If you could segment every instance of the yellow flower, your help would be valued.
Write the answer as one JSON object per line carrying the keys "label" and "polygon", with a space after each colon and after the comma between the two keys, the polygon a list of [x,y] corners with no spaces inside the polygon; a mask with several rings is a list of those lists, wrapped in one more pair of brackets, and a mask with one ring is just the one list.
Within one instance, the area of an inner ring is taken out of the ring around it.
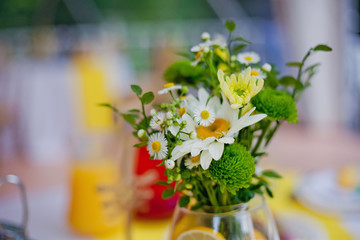
{"label": "yellow flower", "polygon": [[234,73],[230,77],[225,75],[222,70],[218,70],[218,78],[220,82],[220,86],[224,94],[229,100],[231,104],[231,108],[236,109],[240,108],[249,103],[250,99],[258,93],[262,88],[265,81],[261,78],[257,80],[257,78],[251,74],[252,70],[249,66],[244,73],[245,74],[239,73],[237,77]]}

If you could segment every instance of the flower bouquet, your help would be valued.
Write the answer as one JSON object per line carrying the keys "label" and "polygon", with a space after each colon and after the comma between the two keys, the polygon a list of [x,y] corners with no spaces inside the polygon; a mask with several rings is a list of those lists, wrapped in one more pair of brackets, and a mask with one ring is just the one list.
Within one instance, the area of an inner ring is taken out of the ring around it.
{"label": "flower bouquet", "polygon": [[[157,183],[169,186],[162,194],[163,198],[169,198],[178,192],[181,196],[179,202],[179,208],[175,214],[170,239],[278,239],[274,225],[260,226],[262,222],[252,218],[251,203],[256,195],[274,197],[269,185],[269,178],[281,178],[275,171],[261,171],[257,165],[261,157],[267,153],[263,151],[283,122],[298,123],[298,112],[296,106],[296,101],[304,90],[308,88],[319,64],[309,66],[305,64],[309,56],[318,51],[332,51],[327,45],[318,45],[309,50],[301,62],[289,62],[286,66],[298,68],[297,76],[281,76],[274,65],[262,63],[259,54],[242,50],[251,42],[241,37],[233,36],[235,25],[233,21],[227,21],[225,25],[228,31],[227,39],[219,35],[213,37],[206,33],[201,34],[202,42],[191,48],[186,60],[175,62],[165,72],[164,77],[167,82],[157,94],[168,94],[171,101],[160,104],[155,104],[150,112],[145,111],[145,105],[152,103],[154,96],[153,92],[142,93],[142,89],[136,85],[130,86],[141,102],[141,109],[133,109],[126,113],[122,113],[109,104],[101,104],[113,109],[123,117],[134,129],[133,133],[140,141],[135,147],[146,146],[153,160],[160,160],[158,167],[165,166],[167,179]],[[267,222],[273,221],[261,196],[260,202]]]}

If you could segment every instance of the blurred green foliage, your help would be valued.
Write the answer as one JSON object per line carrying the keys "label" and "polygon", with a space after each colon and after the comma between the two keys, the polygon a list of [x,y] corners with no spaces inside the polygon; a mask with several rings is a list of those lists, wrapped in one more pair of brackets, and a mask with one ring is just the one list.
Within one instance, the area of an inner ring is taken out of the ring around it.
{"label": "blurred green foliage", "polygon": [[[134,1],[120,0],[0,0],[0,28],[24,27],[37,25],[62,24],[74,24],[76,17],[70,14],[76,12],[87,11],[87,4],[96,5],[101,15],[103,20],[146,21],[155,21],[177,19],[197,19],[214,17],[215,15],[211,8],[205,0],[138,0]],[[82,8],[72,12],[66,1],[78,1]],[[97,22],[99,18],[94,18],[92,22]]]}

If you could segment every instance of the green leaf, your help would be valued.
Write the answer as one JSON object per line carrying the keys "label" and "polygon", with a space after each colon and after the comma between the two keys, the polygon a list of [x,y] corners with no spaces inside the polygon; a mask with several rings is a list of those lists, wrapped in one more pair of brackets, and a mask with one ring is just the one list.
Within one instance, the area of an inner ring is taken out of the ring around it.
{"label": "green leaf", "polygon": [[303,86],[302,82],[291,76],[286,76],[282,77],[279,81],[279,83],[286,87],[291,86],[295,87],[297,89],[302,89],[303,87]]}
{"label": "green leaf", "polygon": [[147,142],[143,142],[133,145],[133,147],[140,147],[148,145],[147,144]]}
{"label": "green leaf", "polygon": [[270,170],[265,170],[267,171],[263,171],[262,174],[264,176],[272,178],[282,178],[280,175],[275,172]]}
{"label": "green leaf", "polygon": [[304,64],[301,62],[289,62],[285,64],[288,66],[293,67],[300,67]]}
{"label": "green leaf", "polygon": [[231,40],[232,41],[240,41],[250,44],[248,43],[252,43],[250,41],[242,37],[236,37]]}
{"label": "green leaf", "polygon": [[179,206],[181,207],[185,207],[189,204],[190,200],[190,197],[188,196],[182,196],[179,201]]}
{"label": "green leaf", "polygon": [[253,157],[257,157],[261,156],[266,155],[266,152],[261,152],[253,154]]}
{"label": "green leaf", "polygon": [[134,127],[135,127],[136,123],[135,118],[136,120],[137,115],[131,114],[121,114],[121,115],[124,119],[124,120]]}
{"label": "green leaf", "polygon": [[146,93],[141,97],[141,101],[144,105],[148,104],[152,102],[154,98],[154,93],[152,92],[148,92]]}
{"label": "green leaf", "polygon": [[236,26],[236,25],[233,21],[229,20],[227,22],[226,20],[225,27],[231,32],[233,32],[235,30]]}
{"label": "green leaf", "polygon": [[271,73],[267,73],[267,75],[266,79],[265,84],[269,86],[273,89],[276,89],[279,84],[279,82],[275,75],[276,74]]}
{"label": "green leaf", "polygon": [[316,48],[315,46],[313,50],[316,51],[332,51],[332,48],[328,46],[323,44],[320,44],[316,46]]}
{"label": "green leaf", "polygon": [[110,104],[106,103],[99,103],[98,106],[110,108],[111,109],[115,112],[120,115],[122,115],[122,113],[116,108]]}
{"label": "green leaf", "polygon": [[236,46],[235,46],[232,51],[233,54],[236,54],[240,52],[243,48],[247,46],[247,44],[240,44]]}
{"label": "green leaf", "polygon": [[190,61],[178,61],[169,66],[166,70],[164,74],[164,78],[167,82],[171,82],[177,84],[191,85],[196,86],[198,83],[204,79],[204,75],[205,73],[201,66],[193,66]]}
{"label": "green leaf", "polygon": [[134,113],[139,113],[141,111],[137,109],[132,109],[130,110],[129,111],[129,112]]}
{"label": "green leaf", "polygon": [[174,194],[175,194],[174,189],[170,188],[169,189],[165,189],[162,194],[162,198],[165,199],[171,198]]}
{"label": "green leaf", "polygon": [[169,185],[167,181],[162,181],[160,180],[156,182],[156,184],[161,185],[168,186]]}
{"label": "green leaf", "polygon": [[311,65],[304,70],[304,72],[308,72],[315,71],[315,69],[321,65],[320,63],[316,63],[316,64]]}
{"label": "green leaf", "polygon": [[136,93],[137,96],[140,96],[142,92],[142,90],[140,86],[136,85],[131,85],[131,88],[134,93]]}
{"label": "green leaf", "polygon": [[272,198],[273,198],[273,194],[269,187],[267,185],[263,185],[265,186],[265,189],[268,195]]}

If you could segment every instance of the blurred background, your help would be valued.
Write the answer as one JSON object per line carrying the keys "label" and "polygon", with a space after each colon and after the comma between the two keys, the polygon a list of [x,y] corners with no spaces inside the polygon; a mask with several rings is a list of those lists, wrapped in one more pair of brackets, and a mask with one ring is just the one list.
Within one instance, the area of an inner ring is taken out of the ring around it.
{"label": "blurred background", "polygon": [[[360,130],[360,0],[222,0],[139,0],[135,1],[103,0],[1,0],[0,5],[0,175],[16,174],[23,180],[28,190],[30,211],[29,232],[34,239],[94,239],[80,235],[79,232],[95,235],[100,239],[110,239],[90,231],[94,226],[77,224],[95,216],[77,212],[90,199],[99,197],[85,191],[83,185],[93,182],[96,186],[109,186],[115,182],[121,184],[106,201],[115,202],[111,212],[123,212],[111,220],[123,226],[129,225],[128,199],[137,199],[137,218],[160,218],[158,225],[165,229],[176,198],[167,203],[165,209],[155,210],[165,204],[156,199],[159,190],[151,186],[163,173],[152,171],[154,166],[139,167],[139,160],[147,157],[141,151],[133,152],[130,128],[107,109],[98,107],[98,103],[111,102],[122,111],[139,106],[130,89],[130,84],[141,84],[145,90],[157,91],[163,87],[162,76],[168,65],[182,57],[175,53],[186,51],[199,42],[202,32],[225,34],[224,23],[231,18],[237,25],[236,33],[253,42],[246,50],[257,51],[262,57],[262,61],[276,64],[284,75],[297,73],[292,68],[286,67],[285,62],[301,60],[308,49],[322,42],[334,48],[330,54],[316,54],[309,62],[321,62],[321,66],[313,81],[313,85],[300,101],[300,124],[282,127],[269,150],[270,154],[264,161],[264,167],[280,168],[288,185],[279,187],[279,195],[287,191],[286,198],[294,197],[296,191],[307,191],[301,188],[305,174],[326,174],[324,178],[346,188],[345,192],[359,192]],[[344,212],[341,206],[328,204],[326,209],[320,209],[322,200],[304,199],[310,211],[291,205],[285,212],[280,200],[273,205],[274,211],[278,212],[280,223],[294,209],[318,222],[322,231],[317,239],[360,239],[360,227],[359,201],[353,204],[354,208]],[[15,188],[0,187],[0,217],[19,222],[21,210]],[[134,223],[134,228],[149,231],[151,225],[140,221]],[[129,188],[135,181],[140,187],[138,192]],[[95,200],[86,209],[96,208]],[[153,203],[142,204],[150,199],[155,199]],[[139,231],[134,230],[133,235],[139,236]],[[160,239],[154,232],[153,239]],[[107,191],[105,187],[97,192]]]}

